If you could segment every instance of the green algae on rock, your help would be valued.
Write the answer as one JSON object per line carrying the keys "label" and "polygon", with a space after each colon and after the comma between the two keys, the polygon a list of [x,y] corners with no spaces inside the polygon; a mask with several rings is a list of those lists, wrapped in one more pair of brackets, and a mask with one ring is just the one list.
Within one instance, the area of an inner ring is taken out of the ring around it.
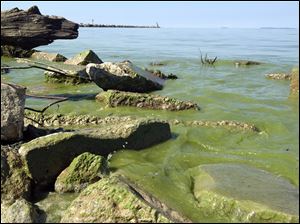
{"label": "green algae on rock", "polygon": [[113,177],[108,178],[104,178],[97,182],[89,186],[84,190],[80,194],[71,204],[61,219],[61,223],[81,222],[84,223],[100,223],[104,222],[121,223],[135,222],[136,223],[143,223],[147,222],[154,223],[167,223],[171,222],[156,211],[157,210],[151,208],[142,202],[135,196],[131,193],[127,187],[122,185],[118,180]]}
{"label": "green algae on rock", "polygon": [[120,122],[116,124],[109,124],[101,128],[92,128],[69,132],[51,134],[46,136],[40,137],[22,145],[19,152],[24,158],[28,172],[34,181],[42,185],[48,185],[54,183],[56,178],[71,162],[75,157],[85,152],[88,152],[105,156],[117,150],[126,149],[130,149],[137,150],[149,147],[155,144],[163,142],[171,138],[171,134],[169,124],[158,120],[137,119],[130,122]]}
{"label": "green algae on rock", "polygon": [[76,55],[72,58],[69,59],[64,62],[65,64],[76,65],[86,65],[90,63],[100,64],[104,62],[98,57],[94,51],[90,50],[86,50]]}
{"label": "green algae on rock", "polygon": [[29,199],[31,195],[31,179],[27,175],[25,171],[25,165],[20,156],[15,150],[1,145],[1,203],[11,203],[17,199],[22,198]]}
{"label": "green algae on rock", "polygon": [[229,164],[212,164],[208,165],[200,165],[189,170],[193,180],[193,184],[192,188],[195,196],[199,203],[200,210],[209,216],[212,216],[221,220],[235,222],[299,222],[299,193],[298,189],[287,181],[267,172],[243,165]]}
{"label": "green algae on rock", "polygon": [[60,193],[69,192],[78,192],[85,188],[88,185],[93,183],[97,181],[107,172],[106,161],[104,157],[86,152],[82,154],[75,158],[72,162],[57,178],[55,184],[55,191]]}
{"label": "green algae on rock", "polygon": [[189,101],[181,101],[173,98],[156,95],[139,93],[135,93],[111,90],[99,93],[96,97],[96,100],[103,102],[110,107],[125,106],[131,106],[140,108],[157,109],[174,111],[191,109],[198,110],[200,109],[198,105]]}
{"label": "green algae on rock", "polygon": [[236,60],[232,63],[234,63],[236,67],[243,66],[258,65],[262,64],[261,62],[246,60]]}

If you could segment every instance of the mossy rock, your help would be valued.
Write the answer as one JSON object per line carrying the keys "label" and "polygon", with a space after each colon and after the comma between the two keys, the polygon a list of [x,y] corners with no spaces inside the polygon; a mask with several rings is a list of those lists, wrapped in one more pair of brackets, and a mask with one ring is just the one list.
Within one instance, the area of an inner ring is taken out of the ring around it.
{"label": "mossy rock", "polygon": [[31,180],[27,174],[25,170],[25,165],[18,152],[13,149],[6,148],[1,145],[1,202],[11,203],[15,201],[15,200],[19,198],[23,198],[30,199],[31,193]]}
{"label": "mossy rock", "polygon": [[111,124],[108,123],[105,127],[97,128],[83,129],[76,131],[50,134],[46,136],[40,137],[22,145],[19,152],[24,159],[26,164],[26,169],[28,173],[36,183],[43,185],[55,184],[54,183],[57,177],[72,161],[76,157],[84,152],[88,152],[99,155],[105,156],[117,150],[124,149],[128,149],[137,150],[149,147],[167,140],[171,138],[170,128],[169,124],[158,120],[150,119],[136,119],[129,122],[127,121]]}
{"label": "mossy rock", "polygon": [[102,222],[116,223],[169,223],[170,221],[155,210],[145,204],[132,194],[126,186],[122,184],[114,177],[104,178],[97,182],[89,186],[84,190],[80,194],[71,204],[60,221],[64,223],[80,222],[84,223],[104,223]]}
{"label": "mossy rock", "polygon": [[108,171],[106,161],[104,157],[86,152],[82,154],[75,158],[72,162],[58,177],[55,183],[55,191],[62,193],[67,192],[78,192],[85,188],[86,186],[99,180]]}
{"label": "mossy rock", "polygon": [[65,61],[65,64],[78,65],[86,65],[90,63],[100,64],[104,62],[96,55],[96,53],[91,50],[87,50],[85,51],[84,51]]}
{"label": "mossy rock", "polygon": [[99,93],[96,97],[96,100],[106,103],[110,107],[125,106],[129,106],[142,108],[155,109],[175,111],[191,109],[198,110],[201,108],[198,105],[192,102],[188,101],[181,101],[174,98],[160,96],[156,95],[141,93],[135,93],[127,92],[112,90],[107,90],[109,91]]}
{"label": "mossy rock", "polygon": [[63,62],[67,60],[67,58],[60,54],[56,53],[51,53],[45,52],[38,51],[34,52],[31,56],[31,58],[38,60],[43,60],[55,62]]}
{"label": "mossy rock", "polygon": [[269,222],[273,223],[292,222],[299,222],[299,193],[298,189],[287,181],[264,171],[249,167],[244,165],[228,164],[212,164],[208,165],[203,165],[191,169],[190,171],[193,182],[193,193],[199,204],[199,208],[206,216],[211,217],[228,222],[252,222],[256,223]]}

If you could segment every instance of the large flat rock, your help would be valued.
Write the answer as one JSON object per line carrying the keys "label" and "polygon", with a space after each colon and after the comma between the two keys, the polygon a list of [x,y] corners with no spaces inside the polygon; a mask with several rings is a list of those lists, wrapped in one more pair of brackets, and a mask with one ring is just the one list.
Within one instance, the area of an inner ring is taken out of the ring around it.
{"label": "large flat rock", "polygon": [[171,134],[169,124],[155,120],[138,119],[130,122],[121,122],[111,125],[107,124],[105,127],[93,129],[87,129],[71,132],[57,133],[35,139],[27,143],[23,144],[19,150],[20,154],[24,157],[27,170],[30,175],[35,182],[44,185],[53,184],[56,178],[71,162],[75,157],[85,152],[89,152],[98,155],[107,156],[108,154],[121,149],[132,149],[136,150],[143,149],[167,140],[171,138]]}
{"label": "large flat rock", "polygon": [[265,171],[243,165],[229,164],[211,164],[209,165],[203,165],[193,168],[191,172],[194,181],[193,190],[195,198],[198,200],[201,211],[210,216],[232,222],[254,222],[258,223],[265,222],[270,222],[274,223],[279,222],[299,222],[299,190],[286,180]]}

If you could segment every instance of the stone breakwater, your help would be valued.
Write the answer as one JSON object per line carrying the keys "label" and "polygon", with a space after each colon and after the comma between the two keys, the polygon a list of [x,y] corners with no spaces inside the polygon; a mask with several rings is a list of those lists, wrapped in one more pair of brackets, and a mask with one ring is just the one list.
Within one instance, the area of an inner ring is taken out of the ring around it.
{"label": "stone breakwater", "polygon": [[[42,115],[38,113],[30,112],[26,112],[24,121],[26,125],[30,124],[39,126],[34,120],[42,124],[46,127],[57,126],[79,126],[96,125],[98,126],[110,124],[116,124],[120,122],[131,122],[137,119],[134,117],[128,116],[120,117],[116,116],[100,117],[88,115],[80,115],[76,116],[72,115],[65,115],[57,114],[53,115],[49,114]],[[186,121],[177,119],[171,120],[164,120],[171,125],[177,125],[207,127],[212,127],[214,128],[221,127],[235,130],[246,131],[260,132],[260,129],[253,124],[243,122],[224,120],[219,121],[197,120]]]}

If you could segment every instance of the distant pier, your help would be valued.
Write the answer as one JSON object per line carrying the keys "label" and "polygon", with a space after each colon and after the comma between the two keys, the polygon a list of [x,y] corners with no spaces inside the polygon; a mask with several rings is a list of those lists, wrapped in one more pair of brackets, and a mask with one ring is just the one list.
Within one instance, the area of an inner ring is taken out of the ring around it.
{"label": "distant pier", "polygon": [[80,22],[79,27],[87,27],[98,28],[96,27],[101,28],[160,28],[159,24],[157,22],[156,25],[148,26],[129,25],[117,25],[101,24],[95,24],[91,23],[83,24],[85,23],[81,23]]}

